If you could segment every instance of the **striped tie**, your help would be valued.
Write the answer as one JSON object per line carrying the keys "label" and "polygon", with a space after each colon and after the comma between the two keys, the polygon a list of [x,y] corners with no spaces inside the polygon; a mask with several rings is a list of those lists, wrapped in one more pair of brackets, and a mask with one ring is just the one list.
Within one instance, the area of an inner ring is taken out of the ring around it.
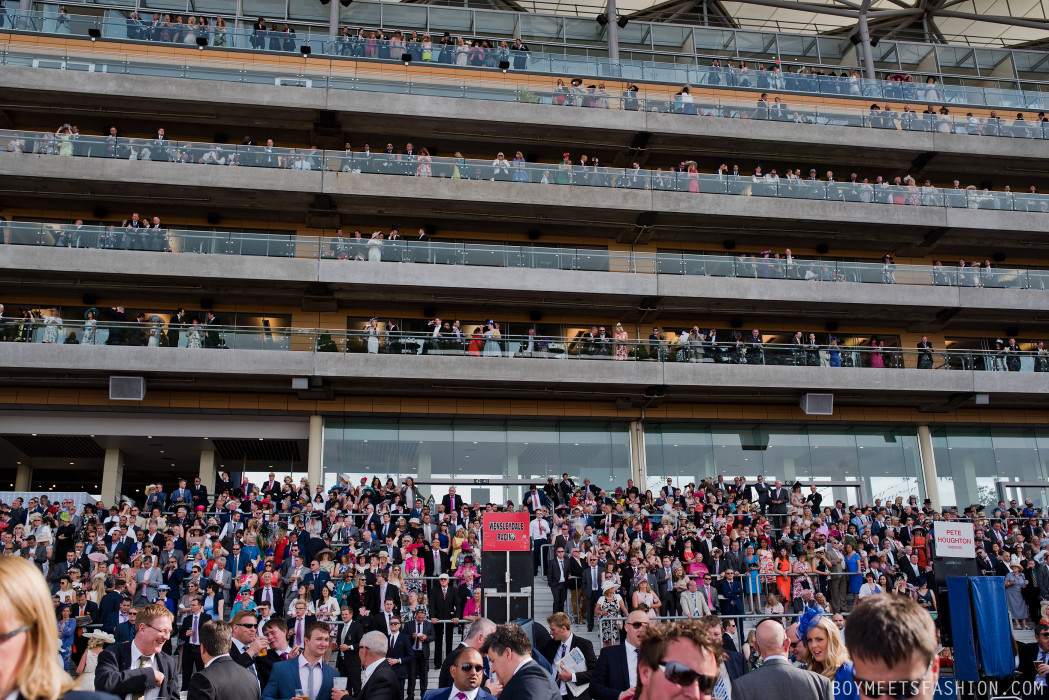
{"label": "striped tie", "polygon": [[730,700],[731,696],[731,685],[723,666],[719,672],[718,679],[712,693],[712,697],[717,700]]}

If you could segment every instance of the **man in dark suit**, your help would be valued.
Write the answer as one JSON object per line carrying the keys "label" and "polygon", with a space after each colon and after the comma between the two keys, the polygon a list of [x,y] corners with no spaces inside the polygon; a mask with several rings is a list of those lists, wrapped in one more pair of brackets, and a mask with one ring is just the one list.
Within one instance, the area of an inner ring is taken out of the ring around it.
{"label": "man in dark suit", "polygon": [[306,630],[310,624],[316,621],[315,616],[307,615],[307,605],[303,600],[296,603],[295,615],[287,620],[287,632],[289,643],[294,647],[300,649],[304,648],[306,640]]}
{"label": "man in dark suit", "polygon": [[762,666],[732,682],[732,700],[759,700],[772,696],[776,696],[814,700],[831,700],[834,696],[830,680],[818,674],[794,667],[790,662],[788,655],[791,643],[782,625],[776,620],[765,620],[758,625],[755,632],[756,646],[763,660]]}
{"label": "man in dark suit", "polygon": [[622,644],[603,648],[591,673],[591,682],[588,690],[592,700],[618,700],[620,694],[625,690],[635,688],[637,684],[637,667],[642,635],[649,624],[649,618],[646,612],[637,610],[630,613],[625,623],[625,638]]}
{"label": "man in dark suit", "polygon": [[[551,639],[541,651],[554,668],[560,694],[565,700],[589,700],[590,694],[585,690],[578,694],[573,693],[568,684],[588,685],[597,662],[592,643],[588,640],[572,633],[571,620],[565,612],[557,612],[548,618]],[[572,649],[578,649],[582,652],[587,670],[575,673],[561,669],[558,664],[570,655]]]}
{"label": "man in dark suit", "polygon": [[567,598],[568,580],[571,574],[570,563],[565,557],[565,546],[557,545],[554,552],[554,557],[551,561],[548,570],[548,581],[553,597],[553,612],[563,612]]}
{"label": "man in dark suit", "polygon": [[452,663],[450,672],[452,680],[449,686],[440,688],[423,694],[423,700],[456,700],[459,694],[468,695],[476,689],[476,694],[474,700],[495,700],[495,696],[486,691],[482,684],[485,679],[485,659],[477,649],[465,645],[453,652],[451,659]]}
{"label": "man in dark suit", "polygon": [[160,691],[156,700],[179,700],[179,682],[176,676],[176,659],[161,650],[168,640],[174,617],[163,604],[151,604],[138,611],[134,641],[115,644],[107,648],[99,655],[95,677],[95,690],[123,697],[127,695],[139,695],[156,688]]}
{"label": "man in dark suit", "polygon": [[268,480],[262,483],[260,489],[262,494],[271,499],[279,499],[282,491],[282,486],[280,482],[275,479],[275,474],[270,472]]}
{"label": "man in dark suit", "polygon": [[[119,622],[115,627],[113,631],[116,645],[132,641],[137,630],[136,619],[138,610],[132,607],[129,599],[127,605],[128,610],[127,615],[127,619]],[[118,612],[117,614],[118,618],[124,617]]]}
{"label": "man in dark suit", "polygon": [[262,625],[262,634],[268,643],[268,650],[255,660],[255,665],[261,687],[265,688],[272,673],[273,666],[277,663],[298,657],[300,650],[291,647],[288,642],[287,625],[283,619],[276,617],[272,617]]}
{"label": "man in dark suit", "polygon": [[786,523],[787,505],[789,498],[787,490],[783,488],[780,481],[776,480],[773,487],[768,491],[767,506],[768,515],[773,529],[777,532],[782,531]]}
{"label": "man in dark suit", "polygon": [[185,646],[182,658],[183,680],[183,687],[188,688],[193,675],[204,666],[204,662],[201,651],[200,630],[204,624],[212,619],[210,615],[202,611],[203,599],[199,595],[190,602],[189,612],[183,620],[179,633],[181,642]]}
{"label": "man in dark suit", "polygon": [[194,508],[198,508],[202,506],[206,508],[208,505],[208,492],[207,487],[203,486],[199,477],[195,477],[193,486],[190,489]]}
{"label": "man in dark suit", "polygon": [[381,569],[376,570],[376,580],[371,590],[372,599],[368,607],[372,612],[377,612],[383,609],[386,601],[389,600],[393,601],[395,610],[400,610],[401,604],[400,592],[398,587],[387,582],[387,573]]}
{"label": "man in dark suit", "polygon": [[448,553],[441,551],[438,538],[434,537],[430,548],[425,551],[423,555],[425,571],[425,576],[429,577],[438,576],[442,573],[448,573],[450,568],[450,557]]}
{"label": "man in dark suit", "polygon": [[[365,670],[365,680],[360,694],[350,700],[403,700],[403,692],[395,672],[386,657],[388,646],[387,638],[379,632],[372,631],[365,634],[361,641],[360,654],[361,663]],[[334,690],[330,700],[342,700],[349,694],[345,691]]]}
{"label": "man in dark suit", "polygon": [[361,666],[359,652],[360,642],[365,632],[361,624],[353,618],[353,611],[348,607],[343,607],[341,611],[341,619],[343,624],[339,627],[335,640],[337,655],[338,653],[336,666],[340,673],[348,679],[349,691],[351,696],[355,697],[359,695],[361,690]]}
{"label": "man in dark suit", "polygon": [[315,604],[319,601],[321,589],[330,581],[330,576],[327,572],[320,569],[318,560],[314,560],[310,562],[310,571],[304,575],[301,585],[307,587],[310,593],[311,598]]}
{"label": "man in dark suit", "polygon": [[408,666],[408,681],[407,696],[410,700],[415,697],[416,679],[420,685],[420,695],[426,695],[428,683],[428,671],[430,656],[430,649],[436,634],[434,626],[426,617],[426,610],[420,606],[415,613],[415,618],[405,626],[404,633],[409,639],[412,652],[412,657]]}
{"label": "man in dark suit", "polygon": [[[496,625],[489,619],[482,617],[478,617],[467,627],[460,645],[447,655],[441,666],[437,684],[437,688],[446,688],[452,684],[451,667],[455,657],[463,647],[472,647],[479,650],[483,647],[486,637],[495,630]],[[487,657],[483,656],[485,668],[483,685],[489,687],[490,670]],[[493,689],[488,692],[495,692]]]}
{"label": "man in dark suit", "polygon": [[534,483],[530,488],[529,494],[525,498],[525,504],[528,509],[529,513],[533,515],[540,511],[540,508],[547,507],[548,503],[545,493],[540,492]]}
{"label": "man in dark suit", "polygon": [[267,600],[270,604],[271,610],[275,611],[278,616],[282,617],[285,611],[284,602],[284,596],[283,592],[279,586],[275,585],[274,578],[274,574],[268,571],[264,571],[261,576],[261,584],[254,597],[256,604],[260,604]]}
{"label": "man in dark suit", "polygon": [[[429,614],[436,631],[436,644],[434,652],[434,662],[435,668],[440,668],[442,660],[451,653],[454,624],[458,624],[459,611],[457,608],[458,594],[455,586],[450,585],[450,580],[447,573],[442,573],[437,586],[432,589],[429,602]],[[444,652],[442,655],[442,640],[444,644]],[[452,623],[445,622],[452,619]]]}
{"label": "man in dark suit", "polygon": [[1025,686],[1037,692],[1031,692],[1025,697],[1034,698],[1049,697],[1049,686],[1046,685],[1046,681],[1049,677],[1049,625],[1040,624],[1035,626],[1035,642],[1020,645],[1018,670],[1022,677]]}
{"label": "man in dark suit", "polygon": [[251,674],[230,658],[229,653],[231,646],[231,625],[222,621],[208,621],[199,629],[200,651],[204,664],[204,669],[193,675],[187,687],[189,700],[260,700],[259,686]]}
{"label": "man in dark suit", "polygon": [[393,669],[396,676],[403,695],[408,675],[408,668],[415,658],[411,646],[411,639],[402,629],[402,622],[399,616],[393,616],[389,622],[389,639],[387,647],[386,660]]}
{"label": "man in dark suit", "polygon": [[561,694],[551,675],[531,659],[532,647],[531,642],[524,630],[513,624],[499,625],[487,638],[481,652],[486,654],[494,671],[503,685],[499,695],[500,700],[561,700]]}
{"label": "man in dark suit", "polygon": [[456,494],[456,490],[454,486],[450,486],[448,494],[442,498],[441,504],[444,506],[444,513],[450,513],[453,511],[460,511],[462,507],[463,503],[462,497]]}
{"label": "man in dark suit", "polygon": [[582,572],[582,594],[585,599],[587,627],[588,632],[592,632],[594,627],[594,618],[596,606],[603,594],[601,576],[602,569],[598,564],[598,559],[596,551],[592,551],[588,553],[586,565]]}
{"label": "man in dark suit", "polygon": [[[307,626],[305,634],[305,641],[302,653],[294,658],[274,664],[270,673],[268,681],[261,694],[263,700],[289,700],[297,695],[296,690],[310,692],[310,697],[316,700],[340,700],[347,695],[346,691],[333,690],[334,680],[337,674],[336,670],[323,662],[323,657],[329,646],[331,637],[330,628],[326,623],[314,621]],[[313,682],[304,689],[299,671],[305,673],[308,667],[308,678]]]}

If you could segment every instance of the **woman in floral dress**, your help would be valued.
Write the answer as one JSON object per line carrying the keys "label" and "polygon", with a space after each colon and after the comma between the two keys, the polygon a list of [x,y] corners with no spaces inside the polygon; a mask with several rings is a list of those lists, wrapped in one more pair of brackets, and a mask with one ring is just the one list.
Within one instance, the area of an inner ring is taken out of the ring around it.
{"label": "woman in floral dress", "polygon": [[626,342],[628,339],[628,335],[621,324],[617,322],[615,329],[615,338],[616,342],[615,351],[615,360],[625,360],[628,358],[629,348]]}

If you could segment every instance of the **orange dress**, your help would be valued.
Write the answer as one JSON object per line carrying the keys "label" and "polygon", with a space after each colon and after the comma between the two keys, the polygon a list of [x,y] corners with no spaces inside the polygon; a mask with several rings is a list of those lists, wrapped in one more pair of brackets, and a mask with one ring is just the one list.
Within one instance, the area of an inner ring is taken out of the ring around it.
{"label": "orange dress", "polygon": [[928,565],[927,558],[926,539],[924,536],[914,535],[911,540],[912,550],[919,557],[919,565],[924,568]]}
{"label": "orange dress", "polygon": [[790,573],[792,568],[789,559],[785,560],[777,558],[775,564],[775,569],[780,574],[776,579],[777,586],[779,594],[781,600],[790,601],[790,591],[791,587],[789,575],[784,575]]}

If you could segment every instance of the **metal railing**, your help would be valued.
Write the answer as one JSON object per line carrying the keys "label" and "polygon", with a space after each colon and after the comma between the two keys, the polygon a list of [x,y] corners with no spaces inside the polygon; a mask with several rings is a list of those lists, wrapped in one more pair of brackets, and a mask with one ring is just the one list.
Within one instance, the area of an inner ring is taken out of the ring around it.
{"label": "metal railing", "polygon": [[[75,54],[52,54],[43,49],[6,45],[0,53],[0,64],[115,74],[170,77],[442,97],[671,113],[680,115],[790,123],[1043,140],[1049,137],[1049,123],[1038,120],[1030,111],[1048,109],[1049,93],[1040,93],[1000,107],[1030,112],[1020,118],[978,117],[891,109],[890,103],[878,104],[879,109],[781,103],[722,99],[687,100],[680,95],[599,90],[593,87],[559,88],[548,81],[495,79],[406,76],[402,80],[387,73],[376,73],[369,63],[333,63],[326,71],[304,61],[302,69],[264,69],[249,63],[222,61],[192,61],[166,57],[145,57],[86,51]],[[801,84],[811,79],[814,88],[830,82],[815,93],[860,97],[868,100],[963,105],[974,101],[967,93],[978,88],[939,86],[869,90],[854,79],[819,76],[770,76],[753,85],[749,78],[731,79],[731,69],[695,69],[698,75],[682,76],[684,84],[717,87],[723,82],[733,90],[750,88],[775,94],[810,94]],[[568,65],[547,72],[560,76],[576,73]]]}
{"label": "metal railing", "polygon": [[[915,83],[890,79],[902,68],[884,68],[886,79],[843,78],[834,76],[780,72],[776,58],[767,60],[773,70],[743,70],[732,67],[700,66],[701,52],[685,54],[672,50],[624,48],[623,55],[637,55],[650,59],[610,61],[600,35],[595,34],[592,41],[547,43],[529,38],[529,51],[512,51],[513,35],[486,36],[486,32],[455,31],[457,34],[492,42],[488,49],[440,44],[440,37],[426,45],[422,38],[426,31],[406,27],[402,40],[394,35],[398,30],[353,22],[350,33],[331,41],[326,27],[314,27],[292,22],[302,33],[284,30],[282,21],[261,30],[169,23],[119,16],[58,15],[40,12],[10,11],[8,20],[11,31],[85,37],[90,29],[97,30],[103,39],[197,46],[200,39],[208,46],[298,55],[305,46],[316,56],[353,58],[365,62],[398,61],[407,53],[414,62],[499,70],[504,60],[515,70],[556,75],[582,75],[590,77],[763,90],[774,90],[799,94],[863,97],[868,99],[942,103],[1018,109],[1045,109],[1049,99],[1043,90],[1016,90],[1017,80],[984,75],[930,76],[919,74]],[[694,27],[687,32],[707,32],[720,50],[732,32]],[[715,50],[711,60],[746,60]],[[947,84],[951,81],[980,81],[981,86]],[[1039,82],[1026,80],[1021,84],[1042,87]],[[760,42],[767,43],[769,34],[761,33]],[[828,70],[841,70],[845,67],[830,65]],[[763,65],[763,61],[751,60],[752,65]]]}
{"label": "metal railing", "polygon": [[521,161],[472,159],[361,152],[353,152],[206,143],[153,138],[100,137],[19,130],[0,130],[0,147],[11,156],[28,155],[114,159],[214,166],[262,167],[287,170],[335,172],[348,177],[366,174],[503,182],[518,185],[553,185],[772,198],[923,207],[976,209],[1049,213],[1049,195],[1003,191],[925,187],[879,183],[789,179],[772,179],[759,175],[728,174],[613,168],[594,162],[590,164],[538,164]]}
{"label": "metal railing", "polygon": [[290,232],[257,233],[134,228],[122,225],[72,225],[16,221],[0,227],[0,242],[16,245],[78,249],[119,250],[354,261],[372,260],[418,264],[585,271],[823,282],[1041,290],[1049,288],[1049,270],[991,266],[990,262],[963,266],[923,265],[744,255],[739,256],[680,252],[645,253],[596,249],[402,239],[378,241],[363,237],[299,236]]}
{"label": "metal railing", "polygon": [[332,329],[271,328],[193,324],[173,324],[154,314],[141,323],[69,321],[51,315],[29,319],[15,318],[0,328],[0,337],[5,340],[45,344],[124,345],[194,349],[222,349],[325,352],[351,354],[425,355],[517,359],[672,362],[706,364],[735,364],[807,367],[899,369],[909,368],[977,371],[1049,372],[1049,351],[1038,352],[1031,347],[982,351],[951,349],[927,351],[865,345],[779,344],[756,342],[746,339],[710,342],[703,339],[685,343],[671,338],[660,342],[577,335],[569,337],[548,337],[541,335],[499,335],[492,332],[465,330],[457,337],[450,333],[435,337],[430,331],[389,333]]}

